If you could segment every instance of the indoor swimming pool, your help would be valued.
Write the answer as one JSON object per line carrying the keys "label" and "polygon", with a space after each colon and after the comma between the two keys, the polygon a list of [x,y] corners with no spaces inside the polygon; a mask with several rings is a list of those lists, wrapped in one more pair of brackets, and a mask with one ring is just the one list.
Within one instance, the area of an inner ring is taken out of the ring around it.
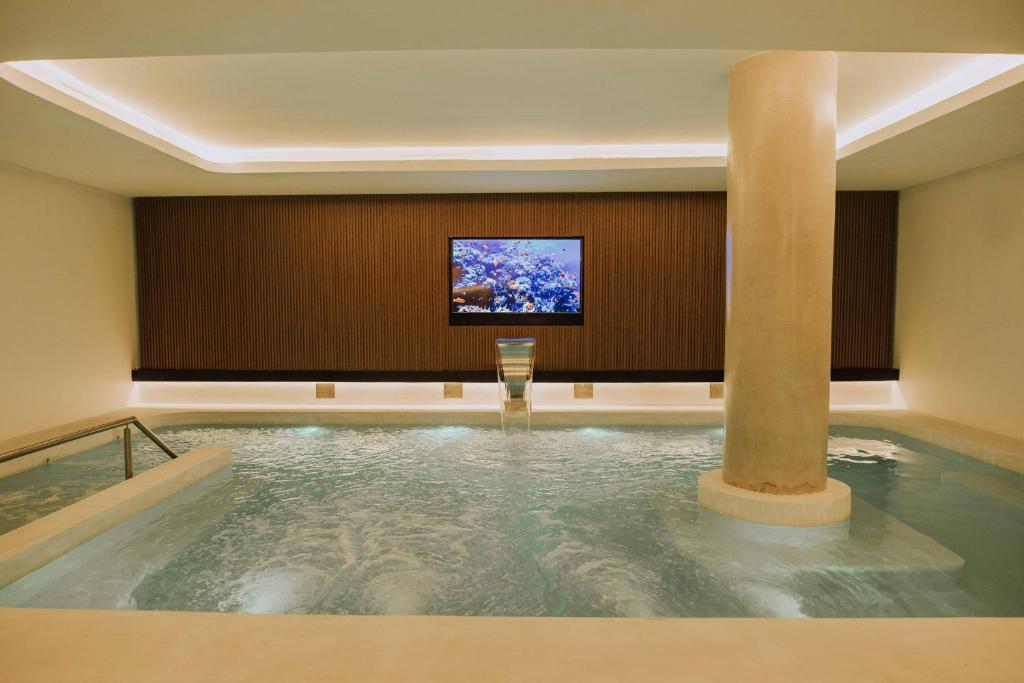
{"label": "indoor swimming pool", "polygon": [[[326,614],[432,614],[436,615],[862,617],[1024,615],[1024,477],[898,435],[871,429],[833,427],[828,474],[851,485],[855,498],[850,525],[813,529],[767,527],[720,517],[697,505],[697,476],[721,464],[722,430],[717,428],[556,428],[535,430],[529,438],[507,439],[494,428],[446,426],[183,426],[157,430],[181,454],[204,443],[232,446],[234,468],[177,495],[0,590],[0,604],[10,606]],[[118,480],[116,443],[4,480],[5,522],[26,518]],[[137,461],[159,463],[161,455],[149,444],[140,444]],[[19,482],[44,481],[18,501],[9,497]]]}

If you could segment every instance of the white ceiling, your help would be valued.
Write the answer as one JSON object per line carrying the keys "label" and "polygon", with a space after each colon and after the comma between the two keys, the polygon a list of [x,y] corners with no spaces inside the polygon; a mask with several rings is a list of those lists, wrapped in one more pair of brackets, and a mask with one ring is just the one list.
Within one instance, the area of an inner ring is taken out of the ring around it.
{"label": "white ceiling", "polygon": [[[748,47],[891,50],[840,53],[839,128],[841,132],[955,72],[974,56],[935,51],[1024,52],[1024,32],[1006,26],[1024,16],[1024,1],[979,0],[970,4],[934,0],[935,16],[877,0],[821,4],[819,0],[780,0],[765,4],[730,0],[708,3],[651,0],[640,13],[635,3],[539,2],[418,2],[387,0],[370,3],[298,1],[288,3],[224,0],[217,3],[83,0],[73,3],[9,0],[0,6],[0,59],[47,59],[78,79],[204,143],[231,148],[524,145],[724,144],[728,66],[754,51]],[[322,172],[300,165],[257,169],[293,172],[211,173],[176,151],[73,105],[77,114],[0,80],[0,160],[129,195],[199,194],[722,189],[725,181],[720,159],[553,159],[535,161],[354,164]],[[1019,77],[1004,79],[867,136],[840,154],[839,185],[851,189],[898,189],[1024,151],[1024,100]]]}
{"label": "white ceiling", "polygon": [[1017,0],[390,0],[5,0],[0,3],[0,61],[44,59],[383,50],[597,48],[630,49],[706,49],[743,50],[789,49],[874,52],[1024,53],[1024,2]]}
{"label": "white ceiling", "polygon": [[[65,71],[121,101],[209,144],[238,147],[347,147],[602,144],[717,143],[725,142],[728,69],[751,52],[700,50],[453,50],[233,55],[53,61]],[[842,131],[937,81],[969,62],[973,55],[894,53],[841,53],[838,128]]]}
{"label": "white ceiling", "polygon": [[750,53],[732,51],[610,50],[452,50],[235,55],[62,61],[56,64],[75,76],[193,136],[215,144],[246,147],[369,147],[451,145],[503,145],[692,142],[719,142],[724,138],[726,75],[730,66]]}

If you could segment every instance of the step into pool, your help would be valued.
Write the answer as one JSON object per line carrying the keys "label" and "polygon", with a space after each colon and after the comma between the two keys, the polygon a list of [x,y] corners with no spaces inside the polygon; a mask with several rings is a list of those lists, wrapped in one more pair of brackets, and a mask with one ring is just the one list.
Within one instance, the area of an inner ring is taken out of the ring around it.
{"label": "step into pool", "polygon": [[157,431],[181,453],[206,443],[233,447],[233,471],[187,490],[0,590],[0,604],[16,606],[322,614],[436,614],[440,615],[872,617],[1024,615],[1024,477],[902,436],[865,428],[832,428],[828,474],[851,485],[856,499],[850,524],[806,530],[765,527],[719,517],[697,505],[696,477],[721,465],[722,431],[714,428],[540,428],[527,438],[507,439],[498,429],[474,427],[240,426],[178,426]]}

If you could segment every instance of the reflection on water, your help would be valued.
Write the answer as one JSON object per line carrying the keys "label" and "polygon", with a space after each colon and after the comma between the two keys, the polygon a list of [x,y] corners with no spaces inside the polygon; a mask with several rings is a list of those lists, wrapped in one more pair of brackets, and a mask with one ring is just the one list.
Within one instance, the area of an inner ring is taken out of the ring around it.
{"label": "reflection on water", "polygon": [[811,616],[1024,615],[1024,478],[929,446],[874,430],[837,429],[831,440],[830,475],[849,483],[858,499],[849,527],[807,531],[760,527],[722,518],[698,508],[696,490],[697,475],[721,464],[721,429],[542,429],[510,451],[499,430],[463,427],[174,427],[161,432],[181,452],[206,442],[235,447],[234,472],[171,500],[1,591],[1,603],[45,606],[346,614]]}

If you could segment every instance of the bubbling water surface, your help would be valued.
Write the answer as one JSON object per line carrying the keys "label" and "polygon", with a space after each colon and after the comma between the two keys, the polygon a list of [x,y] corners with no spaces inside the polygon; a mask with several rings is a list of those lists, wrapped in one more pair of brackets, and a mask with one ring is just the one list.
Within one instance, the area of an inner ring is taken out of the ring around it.
{"label": "bubbling water surface", "polygon": [[181,453],[206,442],[234,448],[233,472],[187,491],[0,591],[0,603],[41,606],[325,614],[569,615],[574,616],[931,616],[1024,614],[1024,478],[902,437],[872,430],[834,428],[830,446],[830,475],[849,483],[858,497],[850,526],[825,531],[785,530],[738,523],[699,509],[696,477],[721,464],[722,430],[706,428],[579,428],[535,430],[529,438],[507,439],[497,429],[464,427],[195,426],[159,430]]}

